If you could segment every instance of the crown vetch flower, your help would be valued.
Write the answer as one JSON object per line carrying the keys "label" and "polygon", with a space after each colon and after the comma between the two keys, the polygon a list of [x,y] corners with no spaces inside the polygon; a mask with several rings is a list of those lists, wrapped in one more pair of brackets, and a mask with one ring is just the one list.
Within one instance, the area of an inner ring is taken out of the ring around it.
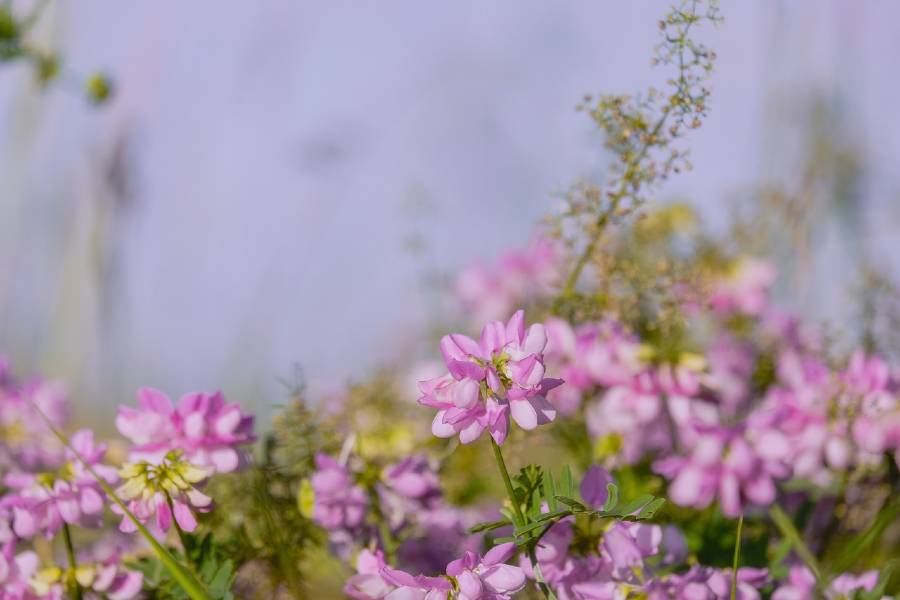
{"label": "crown vetch flower", "polygon": [[484,326],[479,343],[461,334],[446,335],[439,344],[449,374],[420,383],[419,403],[439,409],[432,425],[432,432],[439,437],[458,435],[462,444],[477,440],[486,428],[498,444],[502,444],[507,436],[510,416],[522,429],[530,430],[555,418],[556,410],[546,399],[547,392],[561,384],[562,380],[545,377],[543,354],[547,339],[543,324],[534,324],[525,331],[523,310],[518,310],[505,325],[498,320]]}
{"label": "crown vetch flower", "polygon": [[37,554],[32,551],[25,551],[15,555],[15,543],[6,543],[0,550],[0,600],[38,600],[45,597],[35,594],[31,587],[30,582],[37,570],[39,562]]}
{"label": "crown vetch flower", "polygon": [[[87,592],[86,598],[105,598],[109,600],[130,600],[140,594],[143,584],[143,577],[141,573],[122,568],[116,559],[93,563],[80,563],[74,568],[53,566],[36,570],[29,580],[30,591],[36,595],[24,598],[61,599],[65,597],[64,590],[73,588],[77,584],[82,590]],[[0,599],[5,599],[4,595]]]}
{"label": "crown vetch flower", "polygon": [[241,466],[242,456],[239,451],[240,446],[253,441],[253,417],[242,412],[238,404],[225,402],[222,393],[191,393],[182,397],[176,406],[163,392],[150,388],[141,388],[137,393],[139,408],[120,406],[116,422],[119,432],[135,444],[130,453],[130,460],[158,460],[171,450],[176,449],[182,450],[189,461],[195,465],[214,468],[218,472],[229,472],[237,470]]}
{"label": "crown vetch flower", "polygon": [[310,481],[314,494],[313,520],[322,527],[331,530],[340,529],[353,529],[362,525],[366,514],[368,499],[363,489],[355,484],[348,469],[330,456],[320,453],[314,458],[317,470],[312,476]]}
{"label": "crown vetch flower", "polygon": [[357,559],[358,574],[348,579],[344,593],[357,600],[506,600],[524,588],[526,583],[525,573],[519,567],[505,563],[515,551],[515,543],[506,543],[495,547],[482,556],[467,550],[462,557],[447,564],[445,577],[418,576],[386,566],[380,552],[361,551]]}
{"label": "crown vetch flower", "polygon": [[0,370],[0,467],[11,469],[45,469],[58,465],[63,456],[63,449],[31,403],[36,404],[56,428],[61,428],[65,425],[67,414],[67,393],[61,384],[36,378],[18,384],[7,374],[5,359]]}
{"label": "crown vetch flower", "polygon": [[[8,474],[3,481],[14,491],[0,501],[0,505],[11,509],[13,514],[13,530],[19,537],[28,538],[40,532],[50,539],[66,523],[88,527],[99,527],[105,502],[102,488],[72,451],[66,450],[66,461],[61,468],[53,472]],[[115,484],[118,479],[114,468],[100,463],[107,448],[105,444],[95,444],[93,432],[89,430],[81,430],[72,435],[70,440],[73,447],[108,484]]]}
{"label": "crown vetch flower", "polygon": [[[159,530],[165,533],[171,527],[173,519],[182,530],[189,532],[196,530],[197,522],[193,512],[208,512],[212,507],[212,499],[199,491],[195,485],[204,482],[213,472],[212,468],[198,466],[185,459],[179,450],[169,451],[159,462],[141,461],[125,464],[119,473],[125,482],[115,491],[141,523],[146,523],[152,519]],[[128,533],[136,531],[136,526],[118,505],[112,505],[112,511],[123,516],[119,529]]]}

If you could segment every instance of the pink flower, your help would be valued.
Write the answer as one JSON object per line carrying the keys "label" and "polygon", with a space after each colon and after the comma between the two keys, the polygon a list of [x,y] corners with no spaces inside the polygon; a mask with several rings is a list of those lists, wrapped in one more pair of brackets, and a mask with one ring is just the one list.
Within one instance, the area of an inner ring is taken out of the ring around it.
{"label": "pink flower", "polygon": [[380,550],[373,552],[367,549],[362,549],[356,559],[357,574],[348,579],[344,587],[344,593],[355,600],[379,600],[385,597],[394,590],[394,586],[382,577],[381,572],[386,566],[383,555]]}
{"label": "pink flower", "polygon": [[459,590],[457,597],[461,600],[496,599],[511,598],[513,594],[523,589],[526,583],[526,577],[521,568],[504,563],[515,553],[515,543],[509,542],[494,547],[480,558],[474,552],[466,552],[463,557],[452,562],[447,567],[447,575],[456,579]]}
{"label": "pink flower", "polygon": [[59,383],[35,379],[18,385],[7,375],[0,379],[0,468],[37,470],[58,465],[63,455],[63,448],[31,403],[36,404],[56,428],[65,426],[67,412],[67,393]]}
{"label": "pink flower", "polygon": [[448,563],[445,577],[415,576],[403,571],[386,566],[381,553],[364,550],[357,557],[357,574],[348,579],[344,589],[347,595],[357,600],[446,600],[450,598],[457,600],[505,600],[523,589],[527,580],[521,568],[505,563],[515,551],[515,543],[498,545],[481,557],[473,552],[466,551],[461,558]]}
{"label": "pink flower", "polygon": [[747,504],[766,506],[774,501],[776,493],[774,478],[780,474],[778,465],[763,460],[753,446],[739,433],[718,427],[703,427],[698,430],[698,436],[688,457],[673,456],[658,460],[654,465],[655,470],[670,480],[669,499],[678,504],[703,509],[718,497],[724,515],[736,518]]}
{"label": "pink flower", "polygon": [[120,405],[116,423],[119,432],[135,444],[130,453],[130,460],[158,460],[171,450],[182,450],[189,461],[199,466],[212,467],[218,472],[232,472],[241,466],[243,457],[239,450],[240,446],[253,441],[253,417],[242,412],[238,404],[225,402],[221,392],[187,394],[180,399],[177,408],[163,392],[150,388],[143,388],[137,391],[139,409]]}
{"label": "pink flower", "polygon": [[[105,502],[104,494],[99,484],[72,452],[66,450],[67,461],[59,471],[34,474],[20,473],[7,475],[4,482],[14,491],[0,501],[0,505],[11,508],[13,515],[13,529],[18,536],[27,538],[40,533],[49,538],[56,534],[65,523],[89,527],[99,527]],[[95,444],[92,430],[80,430],[71,437],[71,444],[79,453],[106,482],[112,484],[119,480],[114,469],[101,463],[106,450],[105,444]]]}
{"label": "pink flower", "polygon": [[62,598],[61,588],[55,596],[37,594],[31,587],[30,583],[39,566],[39,560],[37,554],[32,551],[27,551],[14,555],[15,544],[9,543],[4,545],[0,551],[0,600],[41,600],[53,598]]}
{"label": "pink flower", "polygon": [[315,456],[317,471],[311,476],[311,483],[315,496],[313,520],[322,527],[330,530],[339,529],[353,529],[362,526],[368,505],[368,499],[363,489],[355,485],[347,468],[329,456],[320,453]]}
{"label": "pink flower", "polygon": [[[212,499],[201,492],[195,486],[203,483],[212,473],[212,469],[200,467],[183,458],[180,452],[172,450],[159,461],[144,460],[127,464],[118,472],[125,482],[116,490],[117,496],[124,501],[131,512],[141,523],[146,524],[152,521],[160,532],[166,532],[172,525],[173,519],[182,530],[189,532],[196,530],[197,522],[193,512],[207,512],[212,509]],[[114,504],[110,509],[123,517],[119,527],[120,531],[128,533],[136,531],[137,527],[118,505]]]}
{"label": "pink flower", "polygon": [[480,321],[499,319],[517,306],[546,297],[553,293],[555,283],[559,276],[559,269],[562,253],[558,243],[539,235],[526,248],[512,250],[503,255],[493,264],[477,263],[461,271],[456,282],[456,293],[466,311]]}
{"label": "pink flower", "polygon": [[724,314],[739,313],[750,315],[760,315],[768,305],[769,297],[769,290],[777,276],[776,270],[770,263],[756,259],[744,259],[737,263],[727,277],[719,281],[710,299],[711,306],[717,311]]}
{"label": "pink flower", "polygon": [[587,471],[583,477],[580,486],[580,494],[583,500],[590,506],[596,509],[602,508],[608,499],[608,485],[613,483],[613,479],[609,472],[604,468],[598,465],[592,465]]}
{"label": "pink flower", "polygon": [[[791,567],[787,581],[777,587],[771,596],[772,600],[804,600],[811,597],[815,594],[816,578],[807,567],[800,565]],[[825,599],[832,600],[854,597],[854,593],[858,591],[870,591],[876,586],[878,579],[878,571],[868,571],[857,576],[849,573],[839,575],[833,579],[825,593]]]}
{"label": "pink flower", "polygon": [[510,416],[522,429],[529,430],[555,419],[556,411],[546,399],[546,393],[563,382],[544,377],[543,351],[547,340],[543,325],[534,324],[525,332],[524,312],[520,310],[515,313],[506,325],[496,320],[484,326],[479,343],[461,334],[444,335],[440,346],[449,374],[419,383],[422,394],[418,402],[439,410],[432,424],[432,432],[439,437],[458,436],[463,444],[477,440],[486,428],[498,444],[502,444],[508,432]]}

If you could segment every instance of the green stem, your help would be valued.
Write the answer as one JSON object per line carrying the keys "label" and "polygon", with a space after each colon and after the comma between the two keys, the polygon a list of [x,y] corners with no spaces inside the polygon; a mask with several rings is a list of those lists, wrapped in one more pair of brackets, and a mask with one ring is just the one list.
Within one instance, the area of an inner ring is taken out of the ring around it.
{"label": "green stem", "polygon": [[515,515],[515,526],[521,526],[527,524],[515,495],[514,489],[499,445],[495,441],[492,436],[489,435],[496,461],[506,488],[507,493]]}
{"label": "green stem", "polygon": [[68,523],[63,523],[63,534],[68,560],[72,575],[72,581],[74,585],[74,595],[76,600],[81,600],[83,597],[83,591],[81,586],[76,577],[77,563]]}
{"label": "green stem", "polygon": [[803,540],[790,518],[776,503],[770,507],[769,514],[776,526],[780,531],[783,537],[787,539],[791,544],[794,551],[810,570],[816,578],[817,583],[821,584],[822,571],[815,556]]}
{"label": "green stem", "polygon": [[742,512],[739,517],[737,528],[733,560],[731,583],[731,600],[736,600],[737,586],[737,575],[741,542],[742,526],[744,517]]}
{"label": "green stem", "polygon": [[558,600],[556,596],[543,577],[536,555],[536,544],[531,542],[529,550],[529,555],[532,565],[532,569],[537,585],[547,600]]}

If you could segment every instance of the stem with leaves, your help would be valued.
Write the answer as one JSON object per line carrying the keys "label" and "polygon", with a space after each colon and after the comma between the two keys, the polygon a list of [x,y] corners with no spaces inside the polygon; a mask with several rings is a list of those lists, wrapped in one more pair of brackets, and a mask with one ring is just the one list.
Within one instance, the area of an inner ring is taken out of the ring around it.
{"label": "stem with leaves", "polygon": [[[526,525],[527,523],[516,496],[500,447],[493,438],[489,436],[496,461],[510,501],[514,515],[514,527],[520,527]],[[544,580],[535,553],[536,543],[529,544],[528,553],[532,564],[532,568],[537,585],[548,600],[556,600],[556,596]]]}
{"label": "stem with leaves", "polygon": [[816,579],[819,586],[821,586],[822,580],[822,570],[815,556],[803,540],[790,518],[777,504],[773,504],[769,510],[769,515],[784,538],[788,540],[797,556],[803,561],[813,574]]}

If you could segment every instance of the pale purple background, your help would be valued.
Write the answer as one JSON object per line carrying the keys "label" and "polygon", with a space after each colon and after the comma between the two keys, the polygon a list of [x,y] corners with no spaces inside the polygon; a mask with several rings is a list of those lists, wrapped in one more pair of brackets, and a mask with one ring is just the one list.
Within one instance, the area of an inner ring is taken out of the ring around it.
{"label": "pale purple background", "polygon": [[[551,209],[554,195],[579,177],[595,177],[603,163],[600,141],[587,117],[572,110],[584,93],[630,91],[664,83],[665,72],[648,66],[666,2],[578,1],[432,2],[115,2],[56,3],[43,19],[36,41],[61,50],[69,67],[80,75],[99,67],[114,75],[119,94],[107,108],[93,111],[78,94],[77,77],[42,94],[35,91],[29,70],[17,65],[0,70],[0,344],[23,371],[40,369],[70,382],[83,402],[106,408],[131,397],[136,386],[153,385],[175,393],[216,386],[259,409],[284,399],[277,378],[299,362],[313,382],[338,382],[396,358],[399,345],[414,339],[427,311],[419,279],[426,268],[447,270],[524,242],[536,221]],[[837,103],[868,164],[861,218],[865,247],[836,235],[823,243],[816,269],[829,284],[842,277],[851,259],[862,251],[892,265],[898,187],[900,4],[887,1],[729,1],[723,2],[724,24],[706,38],[719,54],[710,119],[691,141],[696,169],[661,192],[661,199],[691,197],[714,228],[726,223],[730,196],[764,182],[792,176],[799,137],[790,124],[817,93]],[[840,296],[812,292],[811,312],[840,314]],[[113,189],[108,174],[115,155],[132,175],[124,194]],[[425,255],[414,257],[403,241],[415,232],[427,240]]]}

